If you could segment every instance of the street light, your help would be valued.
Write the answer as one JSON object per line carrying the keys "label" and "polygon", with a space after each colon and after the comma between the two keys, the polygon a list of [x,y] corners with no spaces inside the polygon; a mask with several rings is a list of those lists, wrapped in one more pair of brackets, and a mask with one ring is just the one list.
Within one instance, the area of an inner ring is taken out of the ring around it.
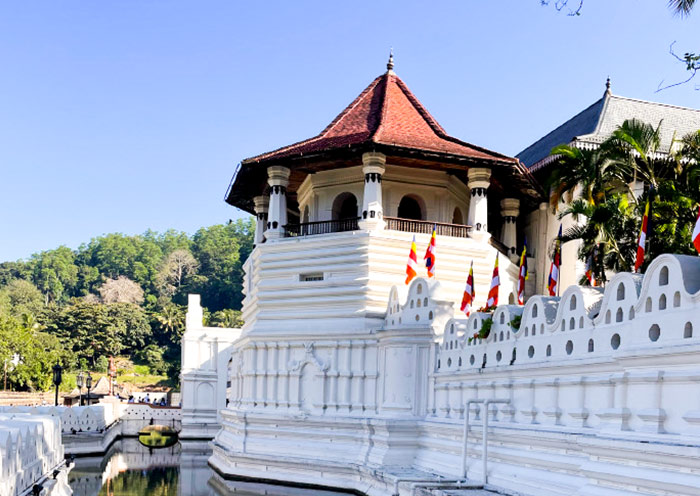
{"label": "street light", "polygon": [[88,372],[86,380],[86,387],[88,391],[87,398],[87,405],[90,406],[90,391],[92,387],[92,377],[90,373],[91,372]]}
{"label": "street light", "polygon": [[58,397],[59,387],[62,381],[62,368],[59,363],[55,363],[57,364],[53,366],[53,383],[55,386],[55,406],[58,406]]}
{"label": "street light", "polygon": [[79,392],[79,406],[83,406],[82,388],[84,385],[84,376],[83,371],[80,371],[76,378],[77,388],[78,386]]}

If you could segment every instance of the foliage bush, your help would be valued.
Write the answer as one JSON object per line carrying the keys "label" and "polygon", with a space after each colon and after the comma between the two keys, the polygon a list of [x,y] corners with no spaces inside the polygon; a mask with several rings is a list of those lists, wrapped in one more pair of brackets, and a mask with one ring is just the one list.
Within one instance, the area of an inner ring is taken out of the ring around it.
{"label": "foliage bush", "polygon": [[98,372],[103,373],[107,373],[108,371],[109,364],[109,360],[103,355],[99,357],[98,358],[95,363],[95,370]]}

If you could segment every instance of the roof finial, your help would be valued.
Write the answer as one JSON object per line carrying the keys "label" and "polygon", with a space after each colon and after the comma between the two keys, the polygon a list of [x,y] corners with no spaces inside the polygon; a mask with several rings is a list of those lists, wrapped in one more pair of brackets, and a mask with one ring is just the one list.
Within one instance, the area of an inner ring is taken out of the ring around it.
{"label": "roof finial", "polygon": [[606,82],[606,93],[611,94],[611,81],[609,76],[608,75]]}
{"label": "roof finial", "polygon": [[387,71],[389,72],[393,72],[394,65],[393,56],[393,46],[390,50],[390,54],[389,59],[387,65]]}

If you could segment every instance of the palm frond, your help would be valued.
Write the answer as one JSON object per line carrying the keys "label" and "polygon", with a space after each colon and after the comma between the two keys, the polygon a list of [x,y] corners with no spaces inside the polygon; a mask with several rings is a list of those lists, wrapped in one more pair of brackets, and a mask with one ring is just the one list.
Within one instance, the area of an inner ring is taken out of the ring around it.
{"label": "palm frond", "polygon": [[669,6],[675,13],[680,15],[685,16],[689,15],[695,4],[695,0],[669,0]]}

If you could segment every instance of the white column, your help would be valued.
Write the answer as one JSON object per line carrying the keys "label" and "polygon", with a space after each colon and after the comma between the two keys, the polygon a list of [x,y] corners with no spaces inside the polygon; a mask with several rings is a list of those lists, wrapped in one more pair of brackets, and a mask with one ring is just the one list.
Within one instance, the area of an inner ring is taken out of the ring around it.
{"label": "white column", "polygon": [[254,243],[256,246],[263,242],[263,236],[265,231],[268,218],[269,197],[265,196],[257,196],[253,198],[254,202],[254,207],[256,215],[256,225]]}
{"label": "white column", "polygon": [[484,240],[490,236],[487,229],[488,210],[487,191],[490,185],[491,170],[487,168],[470,168],[468,171],[468,186],[471,192],[471,196],[468,219],[468,224],[472,226],[471,236],[478,240]]}
{"label": "white column", "polygon": [[281,238],[285,235],[284,227],[287,223],[287,213],[286,190],[289,181],[290,169],[280,166],[272,166],[268,168],[268,183],[270,187],[268,221],[265,236],[268,240]]}
{"label": "white column", "polygon": [[361,218],[359,222],[359,227],[364,230],[384,229],[382,198],[382,176],[385,171],[385,166],[386,158],[384,154],[376,152],[368,152],[363,154],[362,158],[363,164],[363,172],[365,180],[364,185],[363,204]]}
{"label": "white column", "polygon": [[503,244],[508,248],[509,259],[510,257],[512,261],[518,259],[517,246],[517,218],[519,214],[520,201],[518,199],[510,198],[501,200],[501,214],[503,218],[502,240]]}

